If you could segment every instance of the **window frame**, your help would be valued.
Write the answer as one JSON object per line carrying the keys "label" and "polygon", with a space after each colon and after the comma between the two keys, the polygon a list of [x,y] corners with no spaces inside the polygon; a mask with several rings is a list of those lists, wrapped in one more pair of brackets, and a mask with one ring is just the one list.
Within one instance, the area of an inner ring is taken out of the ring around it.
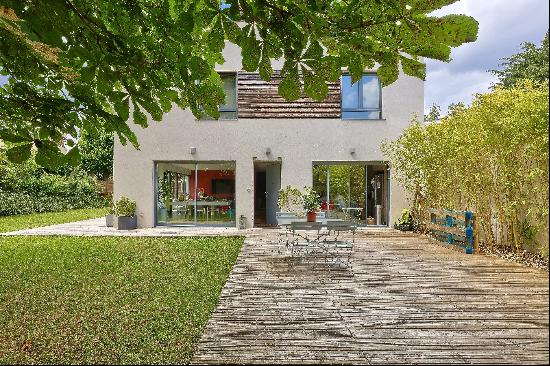
{"label": "window frame", "polygon": [[234,120],[238,119],[238,72],[219,72],[220,77],[223,79],[224,76],[234,76],[235,80],[235,107],[233,108],[222,106],[219,107],[219,112],[235,112],[235,118],[221,118],[221,114],[219,119],[228,120]]}
{"label": "window frame", "polygon": [[[344,92],[343,81],[344,77],[348,75],[351,79],[349,72],[343,73],[340,79],[341,95],[340,105],[341,107],[341,120],[383,120],[382,113],[382,86],[381,81],[379,77],[376,72],[371,72],[363,73],[361,79],[357,81],[354,85],[358,84],[358,101],[361,105],[361,107],[355,108],[343,107]],[[379,105],[377,109],[371,108],[363,108],[363,76],[374,76],[378,79],[379,93]],[[344,112],[378,112],[378,118],[373,118],[357,117],[349,116],[344,117]]]}
{"label": "window frame", "polygon": [[[223,76],[234,76],[235,80],[235,107],[233,108],[222,105],[219,106],[220,118],[216,119],[206,114],[203,114],[203,117],[200,118],[199,121],[218,121],[222,120],[227,121],[233,121],[238,120],[238,72],[226,71],[218,71],[218,73],[223,80]],[[223,112],[235,112],[235,118],[223,118]]]}

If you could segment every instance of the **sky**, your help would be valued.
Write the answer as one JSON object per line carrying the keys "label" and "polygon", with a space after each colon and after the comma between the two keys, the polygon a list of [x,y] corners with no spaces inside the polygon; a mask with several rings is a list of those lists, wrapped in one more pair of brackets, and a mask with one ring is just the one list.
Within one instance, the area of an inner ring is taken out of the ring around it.
{"label": "sky", "polygon": [[479,23],[479,30],[477,42],[468,43],[452,50],[452,61],[448,63],[431,60],[427,60],[427,76],[425,86],[425,113],[434,103],[440,106],[444,115],[450,103],[457,102],[471,103],[473,93],[483,93],[488,91],[491,85],[495,83],[497,78],[487,70],[500,68],[501,59],[521,51],[521,43],[528,41],[534,43],[539,46],[548,29],[549,23],[549,5],[548,0],[461,0],[434,13],[434,15],[457,14],[465,14],[474,17]]}
{"label": "sky", "polygon": [[[462,0],[433,13],[437,15],[454,14],[464,14],[472,16],[480,22],[478,38],[476,42],[465,44],[452,50],[452,61],[448,63],[437,61],[427,60],[427,76],[425,86],[425,112],[435,103],[440,105],[444,114],[449,104],[455,102],[462,102],[469,104],[474,93],[486,93],[497,78],[487,71],[498,68],[502,58],[509,56],[521,50],[521,43],[528,41],[540,45],[549,25],[549,5],[548,0]],[[0,75],[0,83],[5,82],[5,78]]]}

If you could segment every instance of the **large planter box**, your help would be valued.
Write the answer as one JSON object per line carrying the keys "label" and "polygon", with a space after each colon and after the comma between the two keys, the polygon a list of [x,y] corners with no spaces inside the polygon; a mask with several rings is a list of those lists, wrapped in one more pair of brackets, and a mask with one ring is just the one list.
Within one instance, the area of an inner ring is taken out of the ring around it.
{"label": "large planter box", "polygon": [[[306,222],[306,218],[305,213],[303,216],[299,216],[294,213],[284,212],[276,212],[276,217],[278,226],[285,225],[290,225],[291,222]],[[316,221],[319,222],[326,222],[326,216],[325,212],[317,212],[316,215],[317,213]]]}
{"label": "large planter box", "polygon": [[114,216],[112,214],[108,214],[107,216],[106,214],[106,226],[109,227],[113,227],[114,220]]}
{"label": "large planter box", "polygon": [[132,230],[137,228],[137,216],[118,216],[116,219],[116,228],[119,230]]}

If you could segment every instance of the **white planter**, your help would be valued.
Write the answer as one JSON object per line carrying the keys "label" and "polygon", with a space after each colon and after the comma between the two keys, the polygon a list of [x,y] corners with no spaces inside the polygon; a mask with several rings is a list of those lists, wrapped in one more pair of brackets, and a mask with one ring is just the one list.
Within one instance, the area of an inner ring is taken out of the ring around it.
{"label": "white planter", "polygon": [[[295,213],[285,212],[276,212],[277,223],[279,226],[284,225],[290,225],[291,222],[304,222],[307,220],[306,215],[299,216]],[[317,212],[317,217],[316,221],[319,222],[326,223],[326,216],[325,212]]]}

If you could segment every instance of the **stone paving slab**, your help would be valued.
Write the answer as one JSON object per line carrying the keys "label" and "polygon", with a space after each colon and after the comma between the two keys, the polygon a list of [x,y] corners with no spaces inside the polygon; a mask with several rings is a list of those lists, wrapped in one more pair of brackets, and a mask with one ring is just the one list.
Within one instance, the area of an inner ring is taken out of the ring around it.
{"label": "stone paving slab", "polygon": [[132,230],[118,230],[112,227],[107,227],[104,216],[103,218],[91,219],[67,223],[22,230],[4,233],[0,233],[0,235],[11,236],[17,235],[38,236],[45,235],[82,236],[125,236],[134,237],[149,236],[170,237],[181,236],[185,237],[194,236],[244,236],[249,231],[245,230],[239,230],[233,227],[163,227],[147,228]]}
{"label": "stone paving slab", "polygon": [[[112,227],[107,227],[104,216],[100,218],[91,219],[67,223],[21,230],[10,232],[0,233],[0,236],[12,236],[21,235],[34,236],[51,235],[74,236],[133,236],[131,237],[150,236],[172,237],[179,236],[185,237],[196,236],[244,236],[250,233],[268,231],[275,231],[279,229],[271,228],[255,228],[240,230],[234,227],[218,227],[168,226],[159,226],[152,228],[144,228],[132,230],[118,230]],[[366,231],[374,235],[394,230],[393,229],[376,227],[365,228],[359,228],[359,231]]]}
{"label": "stone paving slab", "polygon": [[208,323],[192,360],[193,364],[259,364],[283,363],[296,364],[338,363],[343,364],[434,363],[470,363],[547,364],[549,359],[549,284],[547,272],[527,267],[498,258],[481,255],[469,255],[445,247],[424,236],[387,230],[371,236],[369,232],[358,233],[352,257],[352,268],[348,270],[337,269],[327,264],[293,258],[278,240],[276,231],[265,230],[250,233],[222,291],[219,303]]}

